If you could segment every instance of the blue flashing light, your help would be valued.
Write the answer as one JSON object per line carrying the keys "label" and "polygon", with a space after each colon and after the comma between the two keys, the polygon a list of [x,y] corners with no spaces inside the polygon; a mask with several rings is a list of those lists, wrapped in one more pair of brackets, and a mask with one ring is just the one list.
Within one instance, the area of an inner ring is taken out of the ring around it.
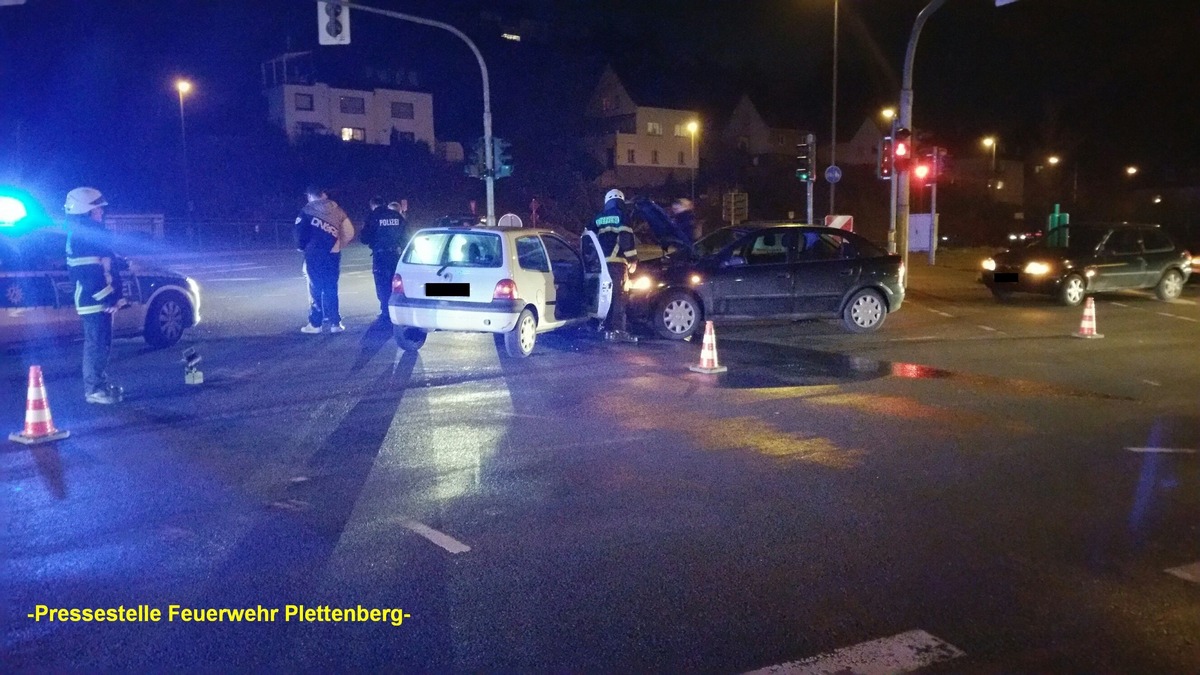
{"label": "blue flashing light", "polygon": [[24,203],[20,200],[14,197],[6,196],[0,196],[0,227],[11,227],[28,216],[28,211]]}

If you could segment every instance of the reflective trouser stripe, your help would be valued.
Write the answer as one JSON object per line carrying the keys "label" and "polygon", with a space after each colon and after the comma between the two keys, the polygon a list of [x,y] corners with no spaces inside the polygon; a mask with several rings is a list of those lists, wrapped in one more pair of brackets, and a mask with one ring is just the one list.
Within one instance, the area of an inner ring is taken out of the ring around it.
{"label": "reflective trouser stripe", "polygon": [[91,256],[89,257],[79,257],[75,258],[67,257],[67,266],[77,266],[93,264],[97,265],[102,264],[102,257]]}
{"label": "reflective trouser stripe", "polygon": [[102,313],[105,308],[101,305],[94,305],[96,306],[78,307],[77,305],[77,313],[82,316],[82,315],[86,315]]}

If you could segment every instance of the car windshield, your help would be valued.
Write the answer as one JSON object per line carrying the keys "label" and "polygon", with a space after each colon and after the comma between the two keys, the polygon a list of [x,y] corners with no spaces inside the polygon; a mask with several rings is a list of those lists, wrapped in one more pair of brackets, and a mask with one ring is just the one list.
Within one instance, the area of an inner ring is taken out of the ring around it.
{"label": "car windshield", "polygon": [[472,231],[453,232],[435,231],[418,233],[404,251],[404,263],[416,265],[495,268],[502,266],[501,238],[495,233]]}
{"label": "car windshield", "polygon": [[1050,231],[1043,237],[1028,245],[1032,249],[1063,249],[1078,252],[1085,252],[1094,251],[1103,239],[1107,231],[1103,228],[1071,227],[1062,227]]}
{"label": "car windshield", "polygon": [[694,247],[697,255],[702,256],[712,255],[720,251],[736,241],[746,234],[747,230],[736,228],[724,228],[704,237],[697,242]]}

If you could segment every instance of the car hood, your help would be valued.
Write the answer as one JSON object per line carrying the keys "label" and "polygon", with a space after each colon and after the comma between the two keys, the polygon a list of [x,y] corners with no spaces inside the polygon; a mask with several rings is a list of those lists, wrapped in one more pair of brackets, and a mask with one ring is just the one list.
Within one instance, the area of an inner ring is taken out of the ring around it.
{"label": "car hood", "polygon": [[634,202],[634,211],[647,222],[651,233],[657,242],[663,249],[674,248],[691,253],[693,249],[691,234],[680,228],[666,211],[656,203],[647,199],[639,199]]}
{"label": "car hood", "polygon": [[1007,249],[992,256],[993,260],[1000,265],[1015,265],[1035,261],[1060,261],[1070,258],[1073,254],[1077,257],[1081,254],[1061,248],[1030,247],[1026,248]]}
{"label": "car hood", "polygon": [[139,276],[157,276],[177,279],[181,281],[185,279],[185,275],[170,270],[144,261],[132,259],[127,259],[128,267],[130,271]]}

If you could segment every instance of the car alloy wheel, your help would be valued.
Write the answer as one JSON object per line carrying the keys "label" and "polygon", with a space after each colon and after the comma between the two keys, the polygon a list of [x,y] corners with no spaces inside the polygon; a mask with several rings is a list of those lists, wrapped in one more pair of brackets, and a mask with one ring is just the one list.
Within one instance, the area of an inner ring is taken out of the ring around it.
{"label": "car alloy wheel", "polygon": [[677,289],[670,291],[667,295],[656,302],[656,310],[651,314],[654,331],[662,338],[674,340],[683,340],[687,339],[696,333],[701,320],[702,309],[696,297],[685,291]]}
{"label": "car alloy wheel", "polygon": [[1062,302],[1069,306],[1074,306],[1080,304],[1084,299],[1086,292],[1084,279],[1080,276],[1076,274],[1072,274],[1066,279],[1061,295]]}
{"label": "car alloy wheel", "polygon": [[157,297],[151,304],[147,311],[144,326],[144,337],[147,343],[154,347],[162,348],[172,346],[180,340],[186,325],[186,314],[189,310],[182,296],[170,290]]}
{"label": "car alloy wheel", "polygon": [[174,300],[167,300],[161,305],[157,314],[157,320],[160,332],[173,343],[182,335],[184,322],[183,317],[183,310],[180,304]]}
{"label": "car alloy wheel", "polygon": [[695,307],[689,302],[677,299],[670,302],[663,308],[663,323],[667,330],[674,334],[682,334],[688,332],[694,327],[696,320]]}
{"label": "car alloy wheel", "polygon": [[1175,270],[1168,270],[1163,276],[1156,289],[1156,294],[1159,299],[1166,301],[1173,300],[1177,298],[1181,295],[1183,287],[1183,279],[1181,274]]}

